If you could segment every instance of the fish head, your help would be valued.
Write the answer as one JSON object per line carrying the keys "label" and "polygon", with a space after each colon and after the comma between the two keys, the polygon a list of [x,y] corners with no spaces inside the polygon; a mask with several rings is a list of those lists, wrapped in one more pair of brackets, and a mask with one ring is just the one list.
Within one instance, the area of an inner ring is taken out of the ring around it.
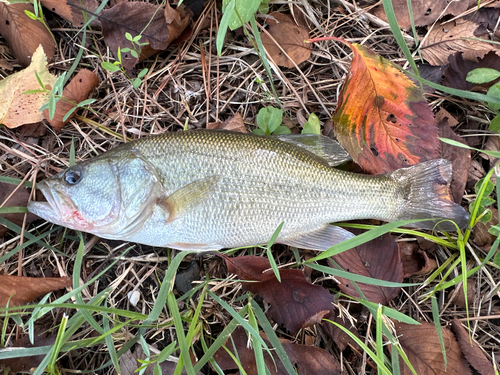
{"label": "fish head", "polygon": [[102,237],[114,239],[126,239],[127,235],[135,231],[150,213],[156,196],[155,187],[159,185],[156,177],[144,161],[132,155],[127,157],[113,155],[92,159],[87,162],[75,165],[37,184],[48,202],[29,202],[28,207],[29,211],[46,220],[62,226],[95,234]]}
{"label": "fish head", "polygon": [[46,220],[69,228],[93,233],[100,228],[105,227],[116,220],[120,210],[119,190],[115,187],[119,186],[115,166],[108,162],[95,162],[75,165],[49,178],[38,183],[38,187],[48,202],[31,202],[27,205],[29,211]]}

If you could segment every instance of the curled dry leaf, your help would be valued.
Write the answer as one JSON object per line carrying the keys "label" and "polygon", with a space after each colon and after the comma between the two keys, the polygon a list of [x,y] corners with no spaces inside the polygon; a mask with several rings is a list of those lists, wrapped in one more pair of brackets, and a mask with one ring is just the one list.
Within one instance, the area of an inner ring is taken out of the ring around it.
{"label": "curled dry leaf", "polygon": [[[342,374],[339,362],[330,354],[323,349],[316,347],[296,344],[282,340],[282,344],[291,362],[297,370],[297,375],[338,375]],[[243,327],[238,327],[231,335],[224,345],[231,353],[239,359],[241,365],[245,370],[248,375],[258,375],[258,372],[253,349],[248,347],[248,338]],[[277,355],[274,355],[272,359],[268,351],[264,351],[264,360],[269,373],[273,375],[287,375],[288,373]],[[238,369],[238,366],[225,349],[221,347],[214,355],[215,360],[222,370]],[[264,338],[265,343],[270,347],[269,341]],[[270,353],[275,353],[275,351],[270,351]]]}
{"label": "curled dry leaf", "polygon": [[495,53],[500,54],[500,49],[496,48],[494,44],[477,40],[483,35],[476,35],[475,32],[479,26],[473,22],[462,19],[459,19],[449,22],[442,21],[436,24],[433,29],[429,32],[428,37],[421,45],[421,52],[423,57],[432,65],[446,65],[448,62],[448,57],[457,52],[463,52],[464,59],[469,60],[475,60],[482,57],[491,51],[495,51]]}
{"label": "curled dry leaf", "polygon": [[[70,22],[71,22],[74,27],[81,28],[85,23],[85,18],[83,13],[86,13],[86,18],[88,19],[95,13],[99,6],[98,0],[70,0],[66,1],[56,0],[41,0],[42,5],[51,11]],[[100,26],[100,22],[95,18],[91,23],[92,26]]]}
{"label": "curled dry leaf", "polygon": [[[370,277],[376,279],[401,283],[403,280],[403,268],[397,244],[390,234],[386,234],[357,247],[343,252],[334,256],[333,259],[338,264],[346,271],[355,274]],[[356,282],[357,286],[363,293],[367,300],[376,303],[387,305],[389,301],[396,297],[399,292],[400,288],[386,287]],[[357,298],[361,298],[352,281],[341,277],[337,277],[340,283],[339,287],[343,293]],[[355,233],[361,233],[361,231],[352,231]]]}
{"label": "curled dry leaf", "polygon": [[[446,350],[447,362],[447,366],[445,366],[443,355],[435,325],[432,323],[422,322],[421,325],[413,325],[399,322],[395,322],[395,328],[399,341],[409,360],[417,374],[447,375],[452,374],[471,375],[471,372],[464,358],[455,338],[449,329],[442,327],[443,338]],[[404,362],[400,358],[401,375],[409,375],[413,373]]]}
{"label": "curled dry leaf", "polygon": [[54,56],[55,44],[52,36],[41,22],[30,18],[25,14],[25,10],[34,13],[33,5],[20,3],[14,4],[7,4],[4,2],[0,2],[0,34],[6,39],[8,44],[12,49],[17,59],[22,66],[27,67],[31,63],[33,55],[41,44],[49,61]]}
{"label": "curled dry leaf", "polygon": [[71,279],[67,277],[34,278],[30,277],[22,277],[6,275],[0,275],[0,307],[6,307],[7,303],[11,306],[18,306],[26,304],[50,292],[67,287],[71,285]]}
{"label": "curled dry leaf", "polygon": [[406,278],[411,276],[424,275],[429,273],[437,268],[437,263],[434,259],[430,259],[425,251],[421,250],[419,244],[415,242],[398,242],[399,251],[403,267],[403,277]]}
{"label": "curled dry leaf", "polygon": [[[471,151],[467,149],[450,145],[440,141],[440,157],[449,160],[452,164],[452,177],[449,189],[455,203],[460,204],[464,193],[471,164]],[[448,124],[448,117],[444,117],[438,124],[439,137],[451,139],[466,144],[466,142],[454,132]]]}
{"label": "curled dry leaf", "polygon": [[[309,33],[305,28],[295,25],[292,18],[279,16],[275,17],[278,22],[274,22],[269,25],[268,33],[272,36],[272,38],[265,32],[259,33],[264,47],[276,64],[288,68],[292,68],[297,65],[309,59],[311,54],[311,50],[305,42],[309,37]],[[282,53],[282,48],[286,52]],[[290,57],[289,59],[286,55]]]}
{"label": "curled dry leaf", "polygon": [[[321,322],[321,319],[332,309],[333,296],[323,287],[309,283],[301,270],[280,270],[281,283],[278,281],[270,266],[269,262],[266,258],[254,256],[244,256],[233,258],[225,258],[229,272],[237,274],[239,278],[250,281],[258,281],[249,283],[243,283],[243,288],[262,297],[265,301],[271,305],[268,312],[272,319],[279,324],[283,324],[290,332],[295,333],[301,329]],[[269,271],[263,273],[264,269]]]}
{"label": "curled dry leaf", "polygon": [[14,128],[26,124],[32,124],[43,120],[43,113],[38,110],[49,101],[49,95],[45,93],[40,93],[24,94],[24,92],[31,90],[40,90],[40,87],[35,74],[35,70],[45,86],[53,86],[57,79],[54,75],[50,74],[46,66],[48,63],[42,47],[40,45],[33,55],[32,62],[27,68],[0,81],[0,123],[10,128]]}
{"label": "curled dry leaf", "polygon": [[81,69],[77,74],[66,86],[63,91],[63,98],[57,102],[55,114],[53,119],[49,118],[48,109],[44,110],[43,114],[48,122],[58,131],[74,116],[75,112],[73,112],[64,122],[63,119],[69,110],[75,107],[75,103],[77,104],[87,98],[94,88],[96,88],[99,84],[99,80],[96,74],[86,69]]}
{"label": "curled dry leaf", "polygon": [[480,348],[476,341],[472,339],[472,340],[460,321],[456,318],[454,318],[451,323],[452,329],[458,341],[458,344],[466,359],[473,368],[477,370],[480,375],[494,375],[495,371],[493,365],[486,357],[484,353]]}
{"label": "curled dry leaf", "polygon": [[235,114],[235,115],[229,118],[225,121],[222,124],[221,122],[217,122],[211,123],[207,125],[207,129],[222,129],[230,131],[234,131],[243,133],[247,133],[247,130],[244,124],[242,116],[238,113]]}
{"label": "curled dry leaf", "polygon": [[[450,14],[455,16],[464,12],[472,5],[478,1],[474,0],[469,0],[453,1],[451,2],[443,0],[414,0],[411,2],[415,26],[425,26],[430,25],[444,16]],[[411,22],[407,2],[406,0],[393,0],[392,2],[397,21],[400,27],[405,28],[411,28]],[[387,22],[387,18],[383,6],[381,5],[374,9],[374,14],[378,17]]]}
{"label": "curled dry leaf", "polygon": [[[28,202],[30,194],[26,188],[22,186],[18,188],[16,185],[9,184],[0,182],[0,204],[4,207],[26,206]],[[16,213],[12,214],[2,214],[1,216],[17,225],[21,226],[23,222],[25,214],[21,213]],[[37,219],[37,216],[30,213],[27,213],[26,224],[32,221]],[[0,237],[4,235],[7,231],[6,227],[0,225]],[[5,200],[10,196],[10,198],[6,203]],[[14,192],[12,196],[11,195]]]}
{"label": "curled dry leaf", "polygon": [[130,71],[140,59],[148,57],[159,51],[165,50],[173,40],[177,38],[187,26],[190,21],[190,15],[185,11],[174,10],[169,5],[165,8],[144,2],[121,2],[114,6],[110,9],[102,12],[99,18],[102,24],[103,35],[111,50],[116,58],[118,57],[118,47],[122,49],[127,48],[134,50],[134,46],[130,41],[126,39],[126,33],[130,34],[134,37],[141,35],[139,42],[148,44],[139,48],[138,53],[140,56],[136,58],[129,52],[122,52],[121,55],[123,65],[126,70]]}
{"label": "curled dry leaf", "polygon": [[373,174],[383,173],[436,158],[438,149],[437,127],[431,110],[420,89],[408,78],[388,61],[361,45],[355,44],[351,45],[354,54],[349,75],[344,83],[335,114],[333,115],[334,131],[338,140],[353,159],[365,170]]}

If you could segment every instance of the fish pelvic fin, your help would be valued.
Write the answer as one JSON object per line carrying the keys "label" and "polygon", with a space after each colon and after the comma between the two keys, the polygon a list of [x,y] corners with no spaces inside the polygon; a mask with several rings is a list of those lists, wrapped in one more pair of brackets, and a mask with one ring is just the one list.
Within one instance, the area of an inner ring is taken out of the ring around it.
{"label": "fish pelvic fin", "polygon": [[197,180],[177,190],[167,197],[159,197],[156,203],[168,213],[167,224],[206,201],[216,189],[217,185],[220,180],[220,176],[212,176]]}
{"label": "fish pelvic fin", "polygon": [[318,230],[304,234],[288,239],[279,240],[278,242],[286,245],[303,249],[315,250],[320,251],[324,251],[337,244],[346,240],[355,237],[352,233],[340,227],[329,225],[326,226]]}
{"label": "fish pelvic fin", "polygon": [[396,215],[396,220],[426,219],[432,219],[430,220],[417,223],[408,226],[424,229],[434,229],[448,231],[456,231],[456,226],[448,221],[441,220],[450,220],[454,222],[462,229],[468,226],[469,219],[469,215],[464,208],[453,202],[449,190],[449,186],[452,174],[452,165],[448,160],[442,159],[437,159],[418,164],[411,167],[397,170],[388,174],[390,177],[399,182],[401,191],[406,201],[400,207]]}

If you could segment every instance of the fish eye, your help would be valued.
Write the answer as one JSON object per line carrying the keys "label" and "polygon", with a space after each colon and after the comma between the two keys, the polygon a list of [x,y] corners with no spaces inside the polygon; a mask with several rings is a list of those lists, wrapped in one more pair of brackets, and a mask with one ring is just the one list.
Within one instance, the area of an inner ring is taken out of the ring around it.
{"label": "fish eye", "polygon": [[65,173],[65,181],[70,185],[75,185],[81,180],[83,173],[82,168],[79,166],[75,166],[71,168]]}

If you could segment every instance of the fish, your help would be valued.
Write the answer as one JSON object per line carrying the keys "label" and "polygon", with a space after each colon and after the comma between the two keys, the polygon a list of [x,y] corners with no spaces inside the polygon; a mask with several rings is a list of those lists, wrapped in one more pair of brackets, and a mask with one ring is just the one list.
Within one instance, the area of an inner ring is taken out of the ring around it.
{"label": "fish", "polygon": [[366,175],[353,173],[333,168],[349,157],[337,142],[320,134],[265,136],[216,130],[187,130],[146,137],[125,143],[98,156],[72,166],[37,184],[47,201],[30,201],[27,207],[29,211],[50,222],[69,228],[94,234],[102,238],[127,241],[153,246],[194,251],[209,251],[267,244],[278,227],[283,224],[275,242],[300,248],[323,251],[353,236],[350,232],[331,223],[359,219],[376,219],[388,222],[411,219],[431,219],[413,224],[417,228],[427,229],[456,230],[455,224],[441,219],[451,220],[461,228],[467,227],[469,215],[461,206],[451,201],[448,189],[452,171],[451,162],[441,159],[428,161],[382,175]]}

